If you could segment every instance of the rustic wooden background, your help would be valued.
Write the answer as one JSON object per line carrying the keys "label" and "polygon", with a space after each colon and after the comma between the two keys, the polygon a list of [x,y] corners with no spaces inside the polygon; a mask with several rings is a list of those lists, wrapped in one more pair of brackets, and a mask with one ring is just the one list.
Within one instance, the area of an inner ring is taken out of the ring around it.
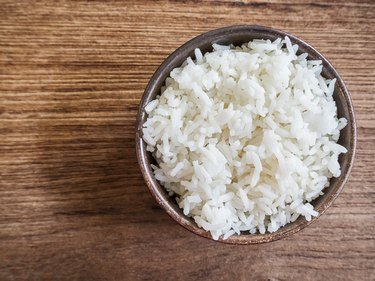
{"label": "rustic wooden background", "polygon": [[[284,3],[280,0],[232,1],[36,1],[0,0],[0,280],[375,280],[375,213],[374,209],[375,157],[375,1],[335,0],[302,1],[294,0]],[[260,24],[285,30],[299,36],[317,48],[333,63],[344,79],[353,98],[357,116],[359,139],[355,166],[345,190],[325,215],[308,228],[288,239],[257,246],[233,246],[217,243],[195,236],[176,224],[156,204],[144,184],[136,161],[134,136],[137,107],[148,80],[161,62],[178,46],[202,32],[231,24]]]}

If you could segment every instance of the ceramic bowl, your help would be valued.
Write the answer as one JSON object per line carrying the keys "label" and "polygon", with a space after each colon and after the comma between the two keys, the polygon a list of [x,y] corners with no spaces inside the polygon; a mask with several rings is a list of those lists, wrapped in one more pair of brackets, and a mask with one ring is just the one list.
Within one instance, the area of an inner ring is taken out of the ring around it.
{"label": "ceramic bowl", "polygon": [[[293,43],[299,46],[298,53],[308,53],[308,60],[322,60],[323,64],[322,76],[328,79],[337,78],[335,90],[333,96],[337,106],[339,118],[344,117],[348,120],[348,124],[341,132],[340,138],[338,143],[347,148],[348,152],[340,155],[339,160],[341,168],[341,176],[330,179],[330,186],[324,189],[324,194],[311,202],[321,216],[332,203],[342,190],[349,176],[353,164],[356,144],[356,124],[352,101],[343,81],[337,72],[327,59],[311,46],[295,36],[279,30],[261,26],[243,25],[245,26],[231,26],[213,30],[195,37],[180,47],[167,58],[155,72],[144,92],[139,108],[136,132],[136,149],[138,160],[146,185],[157,202],[175,221],[190,231],[200,236],[212,239],[210,233],[197,226],[194,220],[184,215],[182,211],[178,206],[174,198],[169,197],[162,185],[155,178],[150,164],[155,162],[151,153],[146,151],[146,145],[142,138],[142,126],[148,117],[143,108],[159,94],[162,87],[171,70],[180,66],[189,56],[194,58],[194,48],[200,48],[203,54],[212,50],[212,43],[240,45],[253,39],[266,39],[275,40],[276,38],[288,36]],[[268,242],[283,238],[299,231],[319,218],[315,216],[311,221],[307,221],[301,215],[297,220],[284,226],[274,233],[256,234],[241,233],[240,235],[234,235],[225,240],[219,239],[218,241],[235,244],[252,244]]]}

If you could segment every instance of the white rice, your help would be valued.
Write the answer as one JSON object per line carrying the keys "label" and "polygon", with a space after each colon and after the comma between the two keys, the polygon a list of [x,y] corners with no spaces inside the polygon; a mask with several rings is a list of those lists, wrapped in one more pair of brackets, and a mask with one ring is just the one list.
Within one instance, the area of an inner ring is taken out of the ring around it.
{"label": "white rice", "polygon": [[318,214],[309,202],[323,194],[323,189],[329,185],[329,178],[340,176],[339,153],[346,153],[346,149],[336,143],[341,129],[346,126],[347,120],[337,118],[337,109],[332,96],[336,80],[327,80],[321,76],[322,61],[309,61],[306,54],[296,56],[297,48],[287,37],[273,42],[269,40],[254,40],[240,47],[213,45],[213,51],[203,55],[199,49],[195,50],[195,62],[189,57],[181,67],[172,70],[160,95],[145,107],[148,117],[143,127],[143,138],[147,145],[147,150],[153,153],[158,165],[153,167],[156,178],[177,201],[184,214],[193,218],[198,226],[210,232],[213,238],[218,239],[222,234],[224,239],[241,232],[257,233],[274,232],[286,224],[295,220],[301,215],[310,220]]}

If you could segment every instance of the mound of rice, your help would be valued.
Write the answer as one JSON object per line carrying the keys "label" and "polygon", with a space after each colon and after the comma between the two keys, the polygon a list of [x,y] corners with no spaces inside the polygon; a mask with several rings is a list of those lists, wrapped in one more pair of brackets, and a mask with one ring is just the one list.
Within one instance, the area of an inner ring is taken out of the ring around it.
{"label": "mound of rice", "polygon": [[155,177],[177,201],[184,214],[193,218],[198,226],[210,232],[213,238],[217,239],[222,235],[223,240],[236,233],[244,232],[257,233],[274,232],[288,223],[294,221],[301,215],[308,220],[319,214],[309,202],[321,195],[324,188],[329,186],[329,178],[340,176],[339,155],[348,151],[337,143],[340,131],[347,123],[347,119],[337,119],[337,109],[332,96],[336,80],[327,80],[321,76],[322,66],[320,61],[307,60],[307,54],[296,55],[298,47],[287,38],[274,40],[254,40],[240,47],[213,45],[213,51],[203,55],[199,49],[195,50],[196,61],[190,58],[179,68],[173,69],[168,77],[160,95],[145,107],[149,117],[143,126],[143,139],[159,165],[153,166]]}

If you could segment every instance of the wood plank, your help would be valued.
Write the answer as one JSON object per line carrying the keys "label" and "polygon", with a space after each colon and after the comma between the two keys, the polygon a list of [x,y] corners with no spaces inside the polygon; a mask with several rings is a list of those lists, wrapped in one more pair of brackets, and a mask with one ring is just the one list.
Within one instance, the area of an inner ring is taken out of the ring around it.
{"label": "wood plank", "polygon": [[[340,0],[330,1],[279,0],[233,1],[228,0],[202,1],[43,1],[0,0],[0,280],[282,280],[375,280],[374,194],[375,100],[375,1]],[[216,243],[196,236],[177,225],[156,204],[148,192],[138,168],[134,148],[135,121],[138,104],[148,80],[161,62],[182,43],[205,31],[233,24],[258,24],[278,28],[297,35],[317,48],[333,63],[345,81],[353,99],[358,123],[358,145],[356,161],[351,177],[343,192],[328,211],[316,222],[291,238],[263,245],[247,246],[233,246]]]}

